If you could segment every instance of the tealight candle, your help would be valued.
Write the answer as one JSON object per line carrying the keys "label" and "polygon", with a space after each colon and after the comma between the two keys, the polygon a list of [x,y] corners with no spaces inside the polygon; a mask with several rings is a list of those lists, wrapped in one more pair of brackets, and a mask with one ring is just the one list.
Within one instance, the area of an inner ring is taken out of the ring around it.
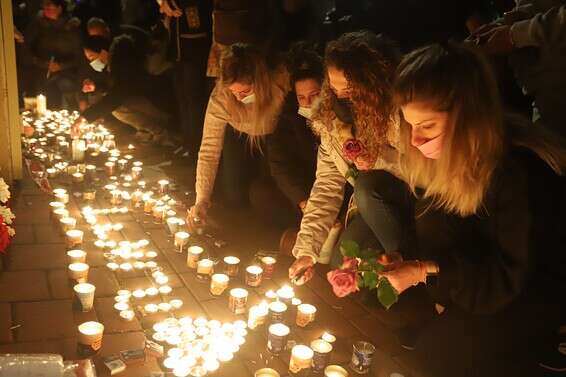
{"label": "tealight candle", "polygon": [[84,182],[84,174],[79,172],[77,172],[72,175],[72,179],[73,183],[78,184]]}
{"label": "tealight candle", "polygon": [[63,208],[58,208],[53,210],[53,214],[55,215],[55,219],[59,219],[60,220],[61,218],[68,217],[69,215],[69,211],[66,209],[62,207]]}
{"label": "tealight candle", "polygon": [[145,298],[146,294],[145,290],[141,289],[137,289],[132,292],[132,296],[137,299]]}
{"label": "tealight candle", "polygon": [[164,295],[170,294],[172,291],[172,287],[171,287],[167,285],[163,285],[158,288],[159,293],[160,293]]}
{"label": "tealight candle", "polygon": [[266,298],[273,300],[277,299],[277,295],[275,291],[271,290],[268,290],[265,294]]}
{"label": "tealight candle", "polygon": [[336,341],[336,337],[333,335],[327,332],[325,332],[321,337],[321,339],[327,342],[332,344],[333,343]]}
{"label": "tealight candle", "polygon": [[118,302],[114,304],[114,308],[118,311],[122,311],[130,309],[129,308],[129,304],[126,302]]}
{"label": "tealight candle", "polygon": [[143,170],[142,167],[138,166],[133,166],[131,170],[131,175],[134,180],[137,180],[141,178],[142,170]]}
{"label": "tealight candle", "polygon": [[248,291],[244,289],[240,288],[235,288],[230,290],[229,305],[229,309],[235,314],[241,314],[245,313],[248,295]]}
{"label": "tealight candle", "polygon": [[155,282],[160,285],[162,285],[168,283],[169,280],[167,276],[163,275],[160,275],[155,277]]}
{"label": "tealight candle", "polygon": [[87,190],[83,192],[82,196],[83,200],[87,202],[91,202],[95,200],[96,196],[96,191],[94,190]]}
{"label": "tealight candle", "polygon": [[148,269],[156,268],[157,267],[157,263],[154,261],[148,261],[145,263],[145,267]]}
{"label": "tealight candle", "polygon": [[107,161],[104,165],[105,171],[107,176],[113,176],[115,173],[115,163],[111,161]]}
{"label": "tealight candle", "polygon": [[153,219],[155,224],[159,224],[163,223],[163,218],[165,217],[166,207],[162,206],[155,206],[152,211],[153,213]]}
{"label": "tealight candle", "polygon": [[292,287],[286,285],[282,287],[276,292],[279,299],[281,301],[288,305],[292,305],[292,299],[295,295]]}
{"label": "tealight candle", "polygon": [[252,265],[253,266],[248,266],[246,269],[245,281],[248,286],[254,287],[258,287],[261,283],[262,279],[263,270],[262,268],[258,266]]}
{"label": "tealight candle", "polygon": [[177,309],[181,308],[183,305],[183,301],[179,299],[174,299],[169,302],[172,308]]}
{"label": "tealight candle", "polygon": [[228,276],[233,277],[237,276],[239,267],[240,259],[234,256],[228,256],[223,259],[224,262],[225,272]]}
{"label": "tealight candle", "polygon": [[124,271],[125,272],[129,272],[133,269],[133,265],[131,263],[127,262],[125,263],[120,264],[120,270]]}
{"label": "tealight candle", "polygon": [[66,232],[75,228],[76,224],[76,219],[71,217],[65,217],[59,220],[62,226],[63,232]]}
{"label": "tealight candle", "polygon": [[263,277],[266,279],[271,279],[272,276],[275,268],[276,260],[275,258],[268,256],[264,256],[266,257],[261,258],[261,262],[263,270]]}
{"label": "tealight candle", "polygon": [[87,280],[89,269],[89,265],[84,263],[71,263],[73,264],[69,264],[68,268],[69,276],[70,279],[75,280],[80,283],[85,283]]}
{"label": "tealight candle", "polygon": [[285,325],[280,323],[276,323],[269,326],[268,331],[268,339],[267,348],[272,354],[277,355],[282,352],[285,348],[287,343],[287,338],[290,332],[290,328]]}
{"label": "tealight candle", "polygon": [[110,192],[111,196],[110,203],[113,205],[118,205],[122,203],[122,191],[118,190],[113,190]]}
{"label": "tealight candle", "polygon": [[333,348],[331,344],[321,339],[318,339],[311,342],[311,348],[313,351],[313,364],[312,362],[313,373],[318,374],[323,372],[328,364],[330,358],[330,354]]}
{"label": "tealight candle", "polygon": [[284,303],[279,301],[275,301],[271,303],[270,302],[269,307],[270,323],[274,324],[275,323],[282,323],[286,321],[284,321],[285,313],[287,310],[287,305]]}
{"label": "tealight candle", "polygon": [[222,294],[224,290],[228,287],[229,279],[228,275],[224,274],[213,274],[211,280],[210,291],[212,295],[218,296]]}
{"label": "tealight candle", "polygon": [[324,376],[327,377],[348,377],[348,371],[344,368],[340,366],[336,365],[329,365],[331,366],[327,366],[324,370]]}
{"label": "tealight candle", "polygon": [[251,307],[249,311],[248,322],[248,327],[252,330],[265,323],[267,319],[268,313],[269,308],[266,302],[263,302],[258,305]]}
{"label": "tealight candle", "polygon": [[65,204],[67,204],[69,201],[69,196],[67,192],[66,191],[64,192],[55,193],[55,198],[59,201]]}
{"label": "tealight candle", "polygon": [[300,327],[306,327],[310,323],[314,321],[316,312],[316,307],[312,305],[308,304],[302,304],[297,307],[296,325]]}
{"label": "tealight candle", "polygon": [[156,296],[159,292],[159,290],[158,289],[154,287],[150,287],[145,290],[146,295],[149,296]]}
{"label": "tealight candle", "polygon": [[146,304],[144,307],[145,312],[148,313],[156,313],[159,309],[158,305],[154,304]]}
{"label": "tealight candle", "polygon": [[120,317],[125,320],[127,321],[131,321],[134,319],[135,315],[134,311],[130,310],[125,310],[120,312]]}
{"label": "tealight candle", "polygon": [[271,368],[263,368],[258,370],[254,373],[254,377],[280,377],[280,374],[275,370]]}
{"label": "tealight candle", "polygon": [[166,193],[168,189],[169,181],[164,179],[158,181],[159,187],[159,192],[162,194]]}
{"label": "tealight candle", "polygon": [[182,253],[183,249],[188,242],[189,237],[190,237],[189,233],[185,232],[178,232],[176,233],[175,234],[174,245],[177,252]]}
{"label": "tealight candle", "polygon": [[166,312],[169,312],[171,309],[172,308],[170,304],[165,302],[161,302],[163,303],[159,303],[158,306],[159,310]]}
{"label": "tealight candle", "polygon": [[144,198],[144,212],[146,215],[150,215],[152,211],[154,206],[155,206],[157,201],[154,199],[150,197],[146,198]]}
{"label": "tealight candle", "polygon": [[295,345],[291,351],[291,357],[289,367],[289,372],[293,375],[297,375],[302,372],[307,372],[311,367],[314,354],[312,349],[310,347],[303,345]]}
{"label": "tealight candle", "polygon": [[79,230],[75,229],[71,229],[73,230],[68,230],[66,233],[66,242],[68,247],[71,248],[77,245],[78,245],[82,244],[83,240],[83,232]]}
{"label": "tealight candle", "polygon": [[212,274],[214,262],[212,260],[208,259],[202,259],[198,261],[197,268],[197,278],[201,280],[206,281],[209,279],[211,274]]}
{"label": "tealight candle", "polygon": [[187,261],[187,266],[194,269],[197,268],[200,257],[204,251],[203,247],[197,246],[192,246],[188,248]]}
{"label": "tealight candle", "polygon": [[149,260],[156,258],[158,254],[157,253],[156,251],[147,251],[145,254],[145,258],[147,258]]}
{"label": "tealight candle", "polygon": [[176,217],[168,217],[166,221],[167,226],[169,231],[172,235],[176,233],[179,227],[179,221],[180,219]]}
{"label": "tealight candle", "polygon": [[137,270],[140,270],[145,268],[146,267],[146,263],[141,261],[137,261],[133,263],[133,267]]}
{"label": "tealight candle", "polygon": [[69,264],[78,263],[84,263],[86,260],[86,252],[82,250],[74,249],[76,250],[71,250],[67,252],[67,253]]}
{"label": "tealight candle", "polygon": [[106,266],[112,271],[117,271],[119,269],[120,265],[114,262],[108,262]]}

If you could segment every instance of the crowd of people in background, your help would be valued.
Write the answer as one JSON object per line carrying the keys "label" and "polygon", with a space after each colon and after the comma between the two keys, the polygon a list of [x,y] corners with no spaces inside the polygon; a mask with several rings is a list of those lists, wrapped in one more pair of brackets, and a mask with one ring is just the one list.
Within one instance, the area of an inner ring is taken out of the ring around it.
{"label": "crowd of people in background", "polygon": [[76,109],[82,114],[78,122],[111,121],[135,128],[137,140],[172,147],[184,146],[196,167],[196,200],[187,217],[190,229],[206,224],[211,206],[220,201],[227,206],[250,207],[264,218],[286,229],[280,245],[297,259],[288,272],[300,285],[312,279],[315,264],[324,261],[340,267],[343,259],[332,231],[342,229],[340,237],[388,254],[385,275],[400,295],[399,303],[381,317],[421,362],[423,370],[431,376],[536,376],[542,368],[562,370],[544,357],[555,354],[559,328],[565,321],[566,260],[564,227],[566,150],[562,138],[566,133],[566,2],[558,0],[468,0],[464,1],[358,0],[315,1],[303,0],[75,0],[14,1],[18,69],[21,97],[46,93],[49,107]]}

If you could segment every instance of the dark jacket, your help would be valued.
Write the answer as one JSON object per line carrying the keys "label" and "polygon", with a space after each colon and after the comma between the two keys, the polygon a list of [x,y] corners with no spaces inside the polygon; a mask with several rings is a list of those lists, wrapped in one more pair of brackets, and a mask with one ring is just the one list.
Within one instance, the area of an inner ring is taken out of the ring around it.
{"label": "dark jacket", "polygon": [[555,292],[561,292],[560,297],[564,297],[566,258],[564,236],[564,215],[559,212],[564,210],[565,197],[564,180],[555,175],[546,164],[531,152],[523,149],[513,149],[503,160],[494,173],[480,211],[476,215],[464,217],[447,214],[440,210],[427,209],[428,201],[418,199],[416,209],[416,226],[420,258],[438,261],[441,273],[427,286],[437,302],[447,305],[454,304],[466,311],[477,314],[489,314],[499,312],[519,297]]}
{"label": "dark jacket", "polygon": [[314,182],[316,169],[316,160],[318,141],[307,124],[305,118],[297,114],[296,96],[292,92],[287,98],[279,118],[276,130],[266,138],[267,156],[271,174],[278,187],[293,204],[297,205],[302,201],[308,199],[310,191]]}
{"label": "dark jacket", "polygon": [[36,67],[47,70],[48,64],[51,59],[62,65],[63,71],[75,69],[78,66],[82,52],[78,24],[71,20],[67,14],[62,14],[58,20],[54,21],[46,18],[40,13],[28,26],[24,35],[25,39],[25,43],[31,54],[32,58],[31,64]]}

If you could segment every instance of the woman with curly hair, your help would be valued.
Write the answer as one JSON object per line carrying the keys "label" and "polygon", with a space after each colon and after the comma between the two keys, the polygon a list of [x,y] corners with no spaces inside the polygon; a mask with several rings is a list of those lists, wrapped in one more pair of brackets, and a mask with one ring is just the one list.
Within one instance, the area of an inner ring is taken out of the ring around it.
{"label": "woman with curly hair", "polygon": [[[540,376],[542,372],[537,365],[538,352],[565,319],[564,297],[566,285],[564,246],[564,221],[565,189],[563,175],[566,168],[566,148],[556,136],[518,117],[504,115],[492,69],[479,53],[467,47],[452,45],[432,45],[413,52],[404,58],[398,69],[396,96],[404,118],[401,141],[405,147],[401,167],[402,175],[417,198],[415,211],[418,260],[407,260],[396,263],[382,273],[402,297],[426,287],[430,301],[429,310],[417,313],[429,320],[416,331],[413,358],[421,359],[423,375],[435,376]],[[445,310],[433,311],[434,303]]]}
{"label": "woman with curly hair", "polygon": [[[338,39],[328,44],[325,53],[326,77],[322,87],[319,104],[312,114],[313,129],[320,135],[321,142],[318,153],[318,163],[315,182],[305,208],[300,230],[292,254],[298,259],[289,270],[290,279],[302,275],[298,283],[304,283],[312,277],[314,265],[319,258],[321,247],[336,219],[343,201],[346,181],[356,188],[360,181],[380,179],[388,185],[397,186],[401,184],[391,173],[397,173],[399,153],[398,147],[399,117],[391,94],[395,70],[400,57],[396,47],[386,38],[366,31],[345,34]],[[372,234],[372,225],[377,222],[387,222],[396,228],[400,227],[397,217],[386,215],[377,219],[370,207],[366,213],[362,212],[349,226],[342,238],[357,239]],[[386,251],[398,251],[399,240],[382,242],[380,235],[373,233]]]}

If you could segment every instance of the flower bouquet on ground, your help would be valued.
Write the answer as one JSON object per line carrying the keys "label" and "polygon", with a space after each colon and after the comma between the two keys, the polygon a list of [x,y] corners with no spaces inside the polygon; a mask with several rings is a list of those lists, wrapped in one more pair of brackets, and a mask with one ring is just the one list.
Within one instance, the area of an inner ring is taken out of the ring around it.
{"label": "flower bouquet on ground", "polygon": [[398,299],[398,294],[386,277],[379,276],[379,273],[385,269],[388,262],[388,257],[383,253],[374,249],[361,249],[357,243],[353,241],[343,241],[340,245],[340,250],[343,256],[343,263],[341,268],[327,272],[327,278],[336,296],[343,297],[360,290],[361,288],[376,289],[377,299],[388,310]]}
{"label": "flower bouquet on ground", "polygon": [[11,239],[15,234],[14,228],[10,226],[13,222],[15,216],[10,209],[6,204],[10,198],[10,194],[9,187],[1,177],[0,180],[0,254],[5,254],[8,247],[11,241]]}

